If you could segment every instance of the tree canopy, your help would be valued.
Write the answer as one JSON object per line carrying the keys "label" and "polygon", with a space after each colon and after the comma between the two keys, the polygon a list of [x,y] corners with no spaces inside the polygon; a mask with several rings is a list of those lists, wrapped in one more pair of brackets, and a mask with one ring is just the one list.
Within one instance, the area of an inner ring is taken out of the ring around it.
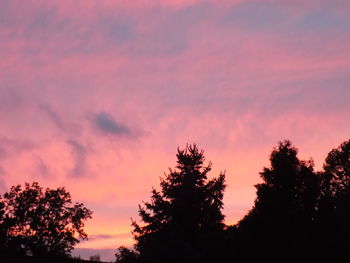
{"label": "tree canopy", "polygon": [[319,200],[318,205],[318,215],[317,219],[318,227],[318,238],[320,242],[329,248],[344,256],[350,248],[350,140],[344,142],[338,147],[330,151],[323,166],[323,171],[320,172],[321,178],[321,183]]}
{"label": "tree canopy", "polygon": [[169,174],[162,178],[160,183],[161,191],[153,189],[151,193],[151,201],[144,203],[144,206],[139,206],[139,215],[143,223],[142,225],[133,220],[133,232],[136,243],[136,249],[139,253],[141,262],[207,262],[206,260],[212,256],[211,252],[214,246],[218,245],[218,234],[222,232],[224,227],[223,221],[224,217],[221,211],[223,207],[223,192],[225,188],[225,176],[223,172],[216,178],[208,179],[207,175],[211,169],[211,163],[204,165],[205,158],[203,150],[199,150],[196,145],[189,145],[183,150],[178,149],[177,155],[177,165],[175,169],[169,169]]}
{"label": "tree canopy", "polygon": [[260,175],[263,181],[262,183],[256,185],[257,195],[253,208],[239,223],[238,227],[241,235],[246,241],[241,240],[241,244],[243,251],[249,245],[248,243],[254,244],[254,248],[262,252],[274,248],[276,257],[283,255],[284,256],[294,257],[296,253],[308,253],[304,250],[310,249],[310,240],[313,234],[312,223],[315,217],[319,188],[319,180],[317,175],[313,169],[313,164],[312,160],[306,161],[299,160],[297,156],[298,150],[292,145],[290,141],[283,141],[273,150],[270,156],[270,167],[264,168]]}
{"label": "tree canopy", "polygon": [[20,185],[14,186],[0,199],[0,210],[1,248],[4,253],[11,253],[19,255],[46,256],[65,256],[69,254],[75,244],[79,243],[79,239],[86,239],[87,235],[84,230],[84,221],[91,217],[92,212],[81,203],[72,204],[72,200],[70,195],[64,187],[53,189],[48,188],[44,190],[37,182],[31,184],[26,183],[24,187]]}

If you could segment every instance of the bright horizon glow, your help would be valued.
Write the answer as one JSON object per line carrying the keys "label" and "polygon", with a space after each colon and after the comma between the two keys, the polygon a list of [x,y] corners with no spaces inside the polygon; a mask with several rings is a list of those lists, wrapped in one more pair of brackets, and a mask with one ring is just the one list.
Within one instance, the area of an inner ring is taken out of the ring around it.
{"label": "bright horizon glow", "polygon": [[320,170],[328,152],[350,137],[350,2],[341,0],[295,1],[189,0],[124,0],[118,1],[76,0],[72,5],[68,1],[52,0],[0,0],[0,118],[2,122],[0,134],[0,193],[7,191],[13,185],[36,181],[42,186],[53,188],[64,186],[71,193],[73,201],[82,202],[94,212],[93,219],[87,222],[86,229],[91,239],[77,246],[86,249],[86,256],[100,252],[103,260],[113,260],[113,253],[109,249],[132,244],[130,217],[137,219],[138,204],[149,199],[152,187],[159,187],[159,178],[176,164],[176,149],[185,147],[186,143],[195,143],[204,150],[207,161],[213,161],[213,168],[208,177],[216,177],[221,171],[226,170],[227,187],[224,199],[225,222],[230,225],[241,219],[252,206],[255,198],[255,184],[260,181],[259,172],[269,164],[269,155],[280,140],[289,139],[299,150],[299,159],[314,158],[316,170]]}

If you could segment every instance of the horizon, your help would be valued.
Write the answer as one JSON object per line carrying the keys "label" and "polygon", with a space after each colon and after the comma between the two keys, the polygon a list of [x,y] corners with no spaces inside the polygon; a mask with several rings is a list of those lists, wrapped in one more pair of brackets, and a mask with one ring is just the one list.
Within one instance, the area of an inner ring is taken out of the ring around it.
{"label": "horizon", "polygon": [[101,260],[111,260],[110,249],[132,245],[130,218],[138,219],[138,204],[149,199],[152,187],[158,188],[160,177],[176,164],[176,149],[185,147],[187,143],[196,143],[204,152],[207,162],[214,162],[209,178],[215,177],[222,171],[226,170],[226,185],[223,210],[226,224],[233,224],[242,218],[253,205],[256,196],[254,185],[260,182],[259,172],[269,165],[269,155],[280,140],[289,139],[299,150],[299,159],[306,160],[313,158],[316,170],[320,170],[328,153],[350,137],[350,16],[350,1],[299,1],[183,0],[89,1],[77,0],[73,4],[56,0],[48,2],[43,0],[13,1],[0,0],[0,113],[2,124],[0,135],[0,190],[3,194],[13,185],[36,181],[44,187],[56,188],[63,186],[71,193],[73,201],[82,202],[94,212],[91,220],[87,221],[85,229],[91,239],[79,243],[76,251],[101,251]]}

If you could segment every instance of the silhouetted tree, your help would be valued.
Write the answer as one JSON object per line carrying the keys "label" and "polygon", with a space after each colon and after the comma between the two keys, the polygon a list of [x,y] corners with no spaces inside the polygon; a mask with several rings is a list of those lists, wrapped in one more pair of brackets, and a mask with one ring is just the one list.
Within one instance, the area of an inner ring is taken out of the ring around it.
{"label": "silhouetted tree", "polygon": [[331,248],[339,254],[345,255],[343,254],[350,249],[350,140],[349,140],[342,143],[339,147],[334,149],[328,154],[323,167],[324,171],[320,174],[322,179],[321,182],[321,189],[320,198],[318,206],[318,214],[319,232],[318,239],[323,242],[320,246]]}
{"label": "silhouetted tree", "polygon": [[135,221],[133,221],[133,234],[136,241],[136,250],[140,253],[139,260],[142,262],[204,262],[213,261],[219,254],[221,236],[224,226],[223,221],[224,217],[221,211],[223,205],[222,200],[225,187],[224,181],[226,176],[222,173],[216,178],[210,180],[206,177],[211,168],[211,162],[206,166],[203,165],[205,159],[203,150],[199,151],[196,145],[191,145],[182,150],[178,149],[177,156],[177,165],[175,170],[170,169],[169,174],[162,178],[160,184],[161,188],[160,192],[153,188],[150,202],[145,202],[143,207],[139,205],[139,215],[144,225],[140,225]]}
{"label": "silhouetted tree", "polygon": [[135,251],[131,249],[126,248],[125,246],[122,246],[118,248],[118,252],[115,254],[116,258],[116,263],[136,263],[139,257],[139,254]]}
{"label": "silhouetted tree", "polygon": [[45,256],[65,256],[69,254],[75,244],[79,243],[79,238],[86,239],[87,236],[83,229],[84,221],[91,217],[92,212],[81,203],[72,204],[71,196],[64,188],[50,189],[43,189],[37,182],[30,184],[26,183],[23,189],[21,185],[13,186],[9,192],[5,193],[3,197],[0,201],[3,210],[0,209],[1,227],[4,241],[3,246],[6,247],[6,251],[22,255]]}
{"label": "silhouetted tree", "polygon": [[[324,167],[324,173],[328,175],[324,178],[329,181],[330,192],[335,196],[342,195],[350,190],[350,140],[349,140],[342,143],[339,147],[332,150],[328,155],[325,161]],[[325,188],[321,190],[326,190]]]}
{"label": "silhouetted tree", "polygon": [[272,152],[270,158],[271,168],[264,168],[260,174],[263,182],[256,185],[257,191],[257,196],[253,209],[240,221],[237,235],[240,241],[241,251],[254,248],[257,252],[264,253],[271,251],[271,256],[295,257],[301,254],[308,254],[312,253],[312,241],[314,230],[313,222],[315,218],[317,201],[319,194],[319,179],[317,175],[313,170],[313,161],[300,161],[297,156],[297,149],[291,145],[290,141],[283,141]]}
{"label": "silhouetted tree", "polygon": [[139,214],[143,223],[141,225],[133,221],[133,232],[136,243],[134,251],[121,246],[116,256],[119,263],[150,262],[174,263],[179,262],[225,262],[230,261],[245,262],[252,259],[285,261],[292,260],[321,260],[328,259],[336,261],[342,258],[347,258],[350,247],[350,140],[346,141],[328,154],[322,172],[314,172],[313,160],[303,161],[297,157],[298,150],[286,139],[275,147],[270,156],[270,167],[264,168],[260,175],[263,181],[256,185],[257,195],[253,208],[249,212],[236,226],[224,226],[223,221],[224,217],[221,212],[225,175],[220,173],[219,177],[208,181],[207,174],[211,169],[211,163],[204,167],[204,154],[195,146],[188,146],[183,150],[178,150],[176,170],[170,169],[170,173],[160,180],[161,190],[152,189],[151,202],[145,202],[143,206],[139,206]]}
{"label": "silhouetted tree", "polygon": [[4,222],[5,206],[3,200],[2,202],[2,198],[0,195],[0,254],[2,254],[6,253],[7,248],[6,243],[6,232],[7,232],[5,227]]}

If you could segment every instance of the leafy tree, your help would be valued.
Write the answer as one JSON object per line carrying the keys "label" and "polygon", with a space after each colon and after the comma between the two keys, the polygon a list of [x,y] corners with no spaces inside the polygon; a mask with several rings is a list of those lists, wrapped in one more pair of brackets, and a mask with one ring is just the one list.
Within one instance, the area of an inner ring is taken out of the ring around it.
{"label": "leafy tree", "polygon": [[3,206],[3,215],[0,222],[1,228],[5,232],[3,236],[7,250],[17,254],[39,256],[65,256],[69,254],[75,244],[79,243],[79,238],[86,239],[87,236],[83,229],[85,220],[91,217],[92,212],[81,203],[72,204],[71,196],[64,188],[50,189],[44,189],[35,182],[31,184],[26,183],[23,189],[21,185],[13,186],[9,192],[5,193],[0,202]]}
{"label": "leafy tree", "polygon": [[160,181],[161,191],[153,189],[151,193],[151,202],[144,202],[144,206],[139,206],[139,215],[144,225],[140,225],[135,221],[133,221],[133,234],[136,241],[136,250],[140,253],[139,260],[143,262],[206,262],[213,259],[218,253],[220,245],[220,239],[224,226],[223,221],[224,217],[221,211],[223,204],[222,200],[225,187],[225,176],[223,172],[216,178],[210,180],[206,177],[211,168],[211,163],[204,166],[205,159],[203,150],[199,151],[196,145],[191,145],[177,152],[177,165],[175,170],[169,169],[169,173]]}
{"label": "leafy tree", "polygon": [[300,161],[297,156],[297,149],[287,140],[279,143],[278,147],[273,150],[270,157],[271,166],[268,168],[264,168],[260,174],[263,182],[256,185],[257,191],[257,196],[254,207],[239,223],[238,234],[241,241],[242,250],[253,247],[262,253],[273,250],[271,254],[277,257],[282,256],[298,256],[296,255],[311,253],[312,249],[312,239],[314,231],[313,222],[315,218],[317,201],[319,194],[319,179],[317,175],[313,170],[313,161]]}

